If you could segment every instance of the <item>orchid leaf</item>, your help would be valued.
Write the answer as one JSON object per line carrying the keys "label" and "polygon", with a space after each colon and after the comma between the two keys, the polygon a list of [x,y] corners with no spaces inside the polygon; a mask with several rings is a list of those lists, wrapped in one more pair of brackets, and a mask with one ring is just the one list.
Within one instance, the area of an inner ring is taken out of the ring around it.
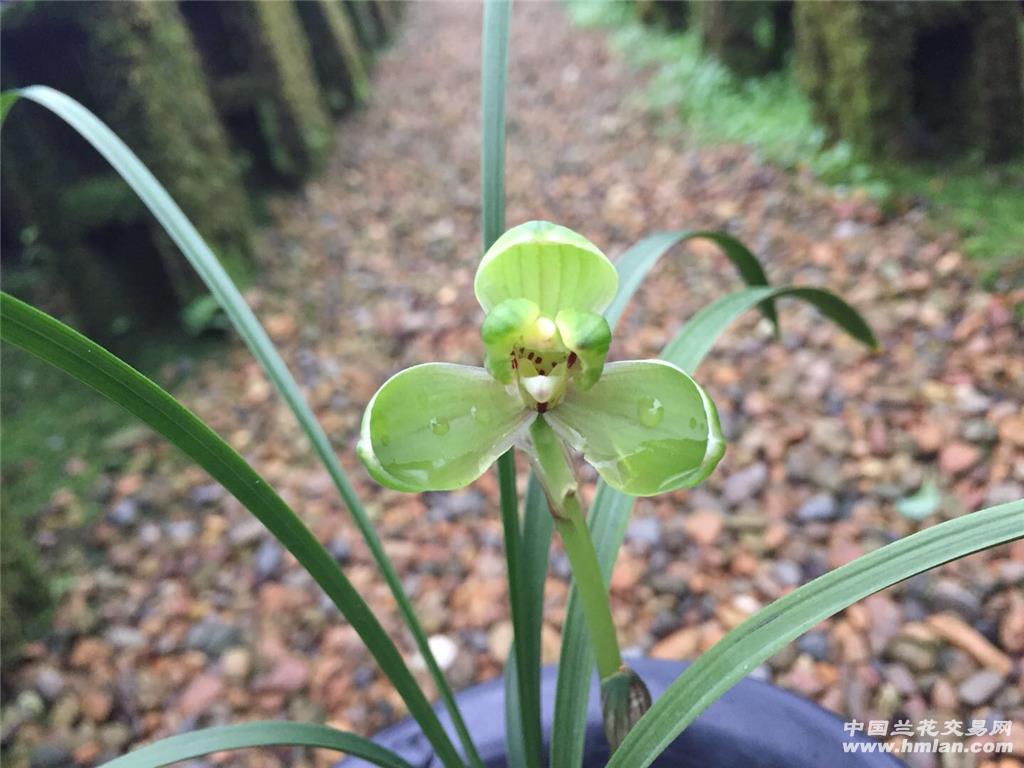
{"label": "orchid leaf", "polygon": [[383,768],[412,768],[409,763],[398,755],[363,737],[319,724],[281,721],[257,721],[203,729],[175,735],[141,747],[123,756],[102,764],[101,768],[157,768],[219,752],[273,746],[296,746],[334,750],[364,759]]}
{"label": "orchid leaf", "polygon": [[732,630],[677,678],[632,730],[608,763],[608,768],[646,768],[693,721],[756,666],[815,625],[869,595],[942,564],[988,548],[1024,537],[1024,500],[989,508],[935,525],[870,552],[802,586],[763,609]]}
{"label": "orchid leaf", "polygon": [[[705,239],[715,243],[733,264],[746,284],[751,287],[768,285],[768,279],[758,259],[741,241],[723,232],[698,230],[686,230],[674,232],[664,232],[651,235],[633,245],[616,260],[615,265],[620,277],[619,289],[613,301],[604,313],[613,329],[646,276],[662,257],[677,245],[688,240]],[[761,304],[761,312],[777,328],[778,322],[774,306],[770,299]]]}
{"label": "orchid leaf", "polygon": [[589,390],[572,392],[559,406],[546,415],[550,423],[597,469],[606,483],[620,491],[636,496],[654,495],[701,482],[714,468],[724,453],[725,446],[714,405],[700,386],[682,370],[664,361],[629,361],[609,364],[600,380]]}
{"label": "orchid leaf", "polygon": [[584,237],[567,228],[546,221],[531,221],[512,228],[500,237],[487,251],[477,271],[474,286],[477,298],[486,312],[508,299],[525,298],[536,303],[545,317],[554,318],[562,309],[574,309],[587,312],[602,312],[615,295],[618,285],[618,275],[614,266],[600,250]]}
{"label": "orchid leaf", "polygon": [[296,514],[251,466],[207,425],[155,383],[94,342],[49,315],[5,293],[0,293],[0,336],[72,376],[130,412],[180,449],[219,482],[276,537],[323,589],[358,634],[407,705],[446,768],[457,768],[463,763],[432,708],[398,650],[369,607],[327,551]]}
{"label": "orchid leaf", "polygon": [[511,394],[484,369],[443,363],[428,363],[406,369],[393,376],[375,394],[364,414],[358,453],[372,476],[380,483],[394,489],[410,492],[449,490],[465,486],[480,476],[510,447],[536,413],[525,410],[521,399]]}
{"label": "orchid leaf", "polygon": [[46,86],[31,86],[6,94],[2,107],[8,109],[13,102],[12,93],[46,108],[63,120],[91,144],[111,165],[141,199],[208,288],[298,421],[342,498],[388,586],[454,724],[464,750],[473,766],[479,768],[481,763],[453,694],[431,650],[426,636],[403,589],[401,579],[386,553],[369,517],[354,490],[329,440],[280,354],[213,251],[166,190],[126,144],[104,123],[84,106],[65,94]]}

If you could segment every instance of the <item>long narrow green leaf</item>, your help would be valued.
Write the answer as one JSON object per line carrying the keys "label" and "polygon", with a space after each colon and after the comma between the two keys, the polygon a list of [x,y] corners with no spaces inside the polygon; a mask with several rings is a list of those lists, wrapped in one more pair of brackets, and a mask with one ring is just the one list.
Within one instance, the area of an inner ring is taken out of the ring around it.
{"label": "long narrow green leaf", "polygon": [[785,297],[799,298],[814,306],[851,336],[869,347],[877,349],[879,344],[872,330],[857,311],[834,293],[822,288],[785,286],[777,288],[751,288],[735,292],[719,299],[706,306],[693,315],[664,349],[661,356],[689,372],[694,372],[706,355],[732,322],[745,312],[766,299]]}
{"label": "long narrow green leaf", "polygon": [[1016,501],[969,514],[934,526],[877,549],[802,586],[755,614],[719,641],[676,680],[632,730],[610,761],[607,768],[645,768],[702,712],[760,663],[816,624],[869,595],[932,568],[982,550],[1024,537],[1024,501]]}
{"label": "long narrow green leaf", "polygon": [[156,768],[218,752],[268,746],[297,746],[330,749],[362,758],[384,768],[413,768],[409,763],[394,753],[362,737],[322,725],[281,721],[258,721],[199,730],[170,737],[140,748],[128,754],[103,764],[100,768]]}
{"label": "long narrow green leaf", "polygon": [[329,441],[276,348],[211,249],[161,184],[123,141],[92,113],[72,98],[47,86],[34,86],[18,90],[21,96],[48,109],[66,122],[87,140],[115,169],[143,201],[194,268],[224,311],[298,421],[342,497],[396,601],[397,606],[432,677],[459,736],[467,756],[478,768],[481,764],[450,687],[438,665],[396,571],[386,554],[373,525],[353,489]]}
{"label": "long narrow green leaf", "polygon": [[[521,543],[517,558],[518,568],[515,591],[510,578],[510,600],[518,621],[514,623],[516,638],[510,650],[505,672],[506,698],[505,715],[508,750],[507,763],[510,768],[527,764],[523,734],[523,704],[520,698],[520,686],[524,692],[524,697],[540,706],[540,678],[544,593],[554,526],[546,497],[537,478],[531,473],[525,499]],[[520,676],[518,659],[529,665]],[[521,642],[526,647],[520,652],[516,646]]]}
{"label": "long narrow green leaf", "polygon": [[354,628],[395,687],[446,766],[455,768],[462,763],[438,718],[387,633],[328,552],[294,512],[244,460],[210,428],[163,389],[105,349],[50,316],[4,293],[0,293],[0,337],[66,372],[132,413],[191,457],[253,513],[314,578]]}
{"label": "long narrow green leaf", "polygon": [[[663,350],[660,357],[693,374],[717,340],[740,314],[758,305],[764,310],[776,297],[789,296],[805,300],[815,306],[854,338],[872,347],[878,347],[877,339],[859,313],[837,296],[823,289],[805,287],[759,288],[738,291],[714,302],[693,315]],[[551,768],[578,768],[582,759],[590,681],[594,663],[586,633],[584,617],[575,590],[571,590],[563,631],[555,707],[555,727],[562,736],[551,744]],[[616,492],[600,481],[590,514],[589,524],[606,586],[609,581],[616,557],[624,538],[634,498]],[[658,248],[666,248],[675,242],[667,234],[651,237],[645,258],[634,257],[625,265],[627,269],[651,262],[649,254]]]}
{"label": "long narrow green leaf", "polygon": [[[617,258],[615,263],[620,279],[619,290],[614,300],[605,312],[609,324],[614,327],[647,274],[666,253],[679,243],[694,239],[706,239],[714,242],[734,265],[748,286],[768,286],[769,282],[760,262],[742,242],[722,232],[698,230],[685,230],[677,232],[656,233],[638,242]],[[777,328],[778,322],[774,306],[770,300],[761,305],[763,314]]]}

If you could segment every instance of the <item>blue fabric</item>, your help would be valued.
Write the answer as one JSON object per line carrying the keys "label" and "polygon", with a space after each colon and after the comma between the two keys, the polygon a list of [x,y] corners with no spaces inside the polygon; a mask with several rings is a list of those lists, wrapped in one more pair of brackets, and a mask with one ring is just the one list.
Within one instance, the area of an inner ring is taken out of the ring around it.
{"label": "blue fabric", "polygon": [[[761,681],[747,679],[738,684],[702,714],[653,764],[657,768],[903,768],[905,764],[890,755],[875,753],[845,753],[841,742],[872,741],[861,733],[852,738],[843,731],[843,721],[812,702]],[[500,678],[464,690],[456,697],[486,768],[505,768],[504,691]],[[398,753],[417,768],[442,768],[415,722],[406,720],[381,732],[374,740]],[[609,752],[602,730],[596,676],[591,691],[585,754],[585,768],[597,768],[606,764]],[[676,662],[637,658],[627,660],[648,686],[655,700],[688,665]],[[542,669],[542,693],[545,745],[549,741],[557,670],[554,666]],[[343,761],[339,768],[370,768],[370,763],[354,758]],[[443,724],[458,744],[448,716],[437,707]]]}

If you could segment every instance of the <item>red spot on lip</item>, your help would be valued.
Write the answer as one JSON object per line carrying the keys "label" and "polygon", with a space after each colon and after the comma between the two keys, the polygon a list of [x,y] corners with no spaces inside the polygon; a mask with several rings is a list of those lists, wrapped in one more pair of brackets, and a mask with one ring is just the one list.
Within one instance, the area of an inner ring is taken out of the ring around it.
{"label": "red spot on lip", "polygon": [[518,361],[516,357],[512,357],[511,361],[511,365],[513,369],[517,369],[518,367]]}
{"label": "red spot on lip", "polygon": [[542,363],[542,358],[539,356],[537,356],[534,360],[535,363],[539,365],[540,364]]}
{"label": "red spot on lip", "polygon": [[571,352],[568,356],[566,361],[567,367],[571,367],[575,364],[577,360],[577,356],[575,352]]}
{"label": "red spot on lip", "polygon": [[536,404],[538,413],[545,413],[548,408],[548,403],[544,402],[540,402]]}
{"label": "red spot on lip", "polygon": [[527,356],[528,359],[532,361],[533,359],[534,361],[534,354],[533,352],[529,352]]}

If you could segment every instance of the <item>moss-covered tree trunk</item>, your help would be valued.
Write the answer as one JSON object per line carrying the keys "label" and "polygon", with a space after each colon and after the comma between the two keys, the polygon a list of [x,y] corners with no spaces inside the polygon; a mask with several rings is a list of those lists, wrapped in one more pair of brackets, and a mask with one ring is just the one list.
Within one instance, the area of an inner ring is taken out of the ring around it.
{"label": "moss-covered tree trunk", "polygon": [[680,31],[686,29],[690,21],[691,13],[691,0],[634,0],[634,6],[637,16],[643,23],[676,31]]}
{"label": "moss-covered tree trunk", "polygon": [[792,45],[792,3],[779,0],[750,0],[746,2],[735,2],[728,0],[705,0],[695,4],[697,20],[704,50],[719,60],[740,77],[759,76],[781,68]]}
{"label": "moss-covered tree trunk", "polygon": [[[229,268],[237,274],[249,257],[248,202],[190,38],[175,5],[164,3],[119,4],[84,2],[24,4],[5,13],[3,29],[3,87],[42,83],[65,91],[94,111],[122,137],[165,186]],[[123,320],[165,322],[205,291],[182,256],[126,186],[95,151],[55,117],[30,104],[22,104],[8,117],[3,140],[4,243],[20,245],[24,236],[33,241],[34,252],[49,254],[45,270],[62,284],[87,332],[107,338]]]}
{"label": "moss-covered tree trunk", "polygon": [[299,16],[309,42],[317,77],[329,108],[334,114],[339,114],[366,101],[369,89],[368,78],[364,58],[356,32],[351,20],[338,0],[308,0],[298,3]]}
{"label": "moss-covered tree trunk", "polygon": [[795,16],[797,70],[801,82],[833,139],[844,139],[869,156],[879,158],[946,157],[974,150],[995,161],[1024,149],[1024,86],[1022,82],[1021,12],[1018,3],[939,1],[874,3],[857,0],[818,2],[799,0]]}
{"label": "moss-covered tree trunk", "polygon": [[227,2],[223,0],[211,0],[207,2],[184,2],[180,5],[202,56],[217,108],[228,129],[235,147],[246,155],[251,181],[297,183],[320,166],[331,144],[332,127],[324,109],[308,44],[294,3],[289,0],[278,2]]}

